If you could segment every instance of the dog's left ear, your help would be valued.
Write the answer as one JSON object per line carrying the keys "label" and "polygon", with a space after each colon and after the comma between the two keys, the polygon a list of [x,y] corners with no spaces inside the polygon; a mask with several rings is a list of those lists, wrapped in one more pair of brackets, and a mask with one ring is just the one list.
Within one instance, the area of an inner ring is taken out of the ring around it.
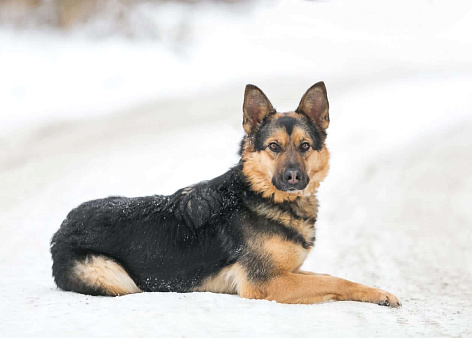
{"label": "dog's left ear", "polygon": [[253,133],[268,114],[274,112],[274,108],[265,94],[257,87],[253,85],[249,84],[246,87],[245,91],[243,107],[243,127],[247,134]]}
{"label": "dog's left ear", "polygon": [[308,89],[302,98],[300,103],[296,111],[303,113],[309,117],[312,121],[324,129],[326,129],[329,125],[329,105],[326,88],[324,82],[319,82],[314,85]]}

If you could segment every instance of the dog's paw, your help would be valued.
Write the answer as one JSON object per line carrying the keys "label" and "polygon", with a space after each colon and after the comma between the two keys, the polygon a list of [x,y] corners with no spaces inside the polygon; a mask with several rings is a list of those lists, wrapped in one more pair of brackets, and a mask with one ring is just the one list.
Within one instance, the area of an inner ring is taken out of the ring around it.
{"label": "dog's paw", "polygon": [[377,300],[375,303],[382,306],[387,306],[396,308],[402,306],[401,303],[398,298],[394,295],[388,292],[378,289],[375,291],[378,293],[377,298],[376,296]]}

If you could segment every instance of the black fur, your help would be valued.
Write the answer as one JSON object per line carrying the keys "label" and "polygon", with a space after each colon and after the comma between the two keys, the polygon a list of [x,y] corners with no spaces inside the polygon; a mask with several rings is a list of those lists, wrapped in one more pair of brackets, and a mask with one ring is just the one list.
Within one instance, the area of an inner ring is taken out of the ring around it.
{"label": "black fur", "polygon": [[164,291],[187,292],[198,286],[205,278],[215,274],[223,268],[237,261],[247,268],[249,278],[259,281],[270,278],[270,262],[245,247],[245,239],[260,233],[278,234],[282,237],[300,244],[306,248],[314,244],[305,240],[298,232],[275,221],[267,219],[252,211],[259,204],[272,203],[251,190],[242,172],[243,165],[239,164],[220,177],[197,184],[187,189],[182,189],[170,196],[157,195],[138,198],[112,197],[87,202],[72,210],[52,239],[53,275],[58,286],[63,289],[92,295],[103,294],[102,290],[93,289],[74,278],[71,270],[76,261],[84,260],[87,254],[101,254],[112,258],[122,265],[142,291]]}
{"label": "black fur", "polygon": [[285,116],[283,117],[278,119],[277,122],[280,126],[284,126],[288,135],[290,136],[292,134],[293,130],[294,127],[297,121],[293,117]]}

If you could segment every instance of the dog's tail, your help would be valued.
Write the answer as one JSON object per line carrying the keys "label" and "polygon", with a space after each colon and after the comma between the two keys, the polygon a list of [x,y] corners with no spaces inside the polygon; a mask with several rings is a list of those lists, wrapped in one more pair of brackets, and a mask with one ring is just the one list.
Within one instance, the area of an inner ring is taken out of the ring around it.
{"label": "dog's tail", "polygon": [[61,240],[62,235],[60,229],[54,236],[51,243],[51,252],[53,260],[52,270],[54,279],[58,287],[67,291],[73,291],[84,294],[114,296],[122,295],[141,292],[136,284],[123,267],[123,266],[110,257],[104,255],[84,252],[72,248],[69,243]]}

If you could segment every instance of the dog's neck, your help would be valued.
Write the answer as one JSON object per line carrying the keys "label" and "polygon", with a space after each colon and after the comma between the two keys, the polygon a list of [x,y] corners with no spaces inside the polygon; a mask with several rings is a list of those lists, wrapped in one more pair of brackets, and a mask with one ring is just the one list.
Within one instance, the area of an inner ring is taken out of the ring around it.
{"label": "dog's neck", "polygon": [[294,200],[275,203],[273,199],[265,197],[261,194],[252,190],[251,190],[249,186],[245,196],[246,205],[253,211],[262,216],[270,218],[275,214],[283,214],[287,217],[291,218],[295,218],[299,220],[310,220],[315,221],[317,216],[318,208],[318,201],[315,193],[308,194],[299,196]]}
{"label": "dog's neck", "polygon": [[303,195],[298,199],[291,203],[293,208],[298,211],[300,215],[302,215],[307,219],[312,219],[316,220],[318,211],[318,200],[315,193],[311,193],[308,195]]}
{"label": "dog's neck", "polygon": [[248,189],[245,195],[244,200],[247,207],[259,216],[283,225],[294,230],[303,237],[304,242],[303,246],[310,249],[314,244],[315,237],[314,234],[314,228],[317,216],[318,208],[318,202],[316,196],[312,194],[308,196],[302,196],[292,201],[287,201],[280,203],[274,203],[271,199],[263,197],[262,195]]}

